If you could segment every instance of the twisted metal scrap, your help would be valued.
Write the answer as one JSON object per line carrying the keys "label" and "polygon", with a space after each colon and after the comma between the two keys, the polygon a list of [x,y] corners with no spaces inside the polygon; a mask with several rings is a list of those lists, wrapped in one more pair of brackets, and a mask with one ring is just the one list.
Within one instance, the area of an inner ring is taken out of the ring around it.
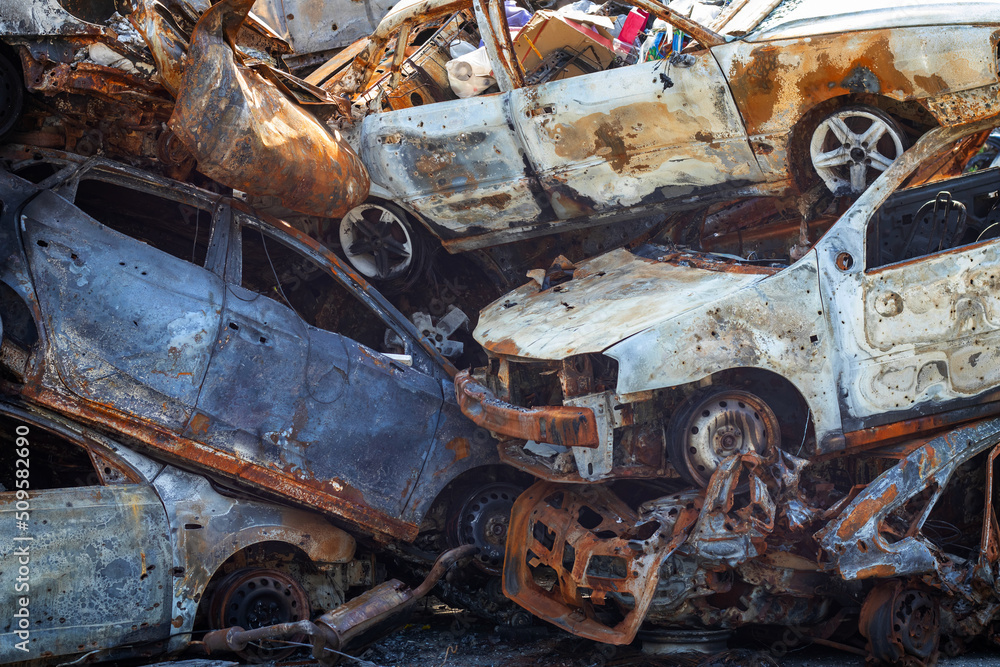
{"label": "twisted metal scrap", "polygon": [[242,63],[234,47],[236,34],[249,13],[253,0],[222,0],[203,13],[194,29],[185,55],[181,32],[175,29],[155,0],[146,0],[138,5],[132,20],[149,44],[165,87],[177,97],[169,126],[198,161],[198,171],[229,187],[257,195],[276,197],[283,206],[301,213],[323,217],[339,217],[368,197],[369,175],[355,152],[338,132],[330,130],[283,94],[275,84]]}

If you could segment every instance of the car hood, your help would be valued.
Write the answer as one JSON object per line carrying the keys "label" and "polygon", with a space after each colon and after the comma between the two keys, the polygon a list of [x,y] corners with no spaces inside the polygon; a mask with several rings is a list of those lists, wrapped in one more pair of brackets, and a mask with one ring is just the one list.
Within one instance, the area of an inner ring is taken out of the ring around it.
{"label": "car hood", "polygon": [[654,324],[680,315],[755,283],[777,270],[716,261],[705,255],[673,253],[661,248],[662,256],[643,257],[620,249],[576,265],[571,281],[540,291],[538,282],[531,282],[506,295],[483,309],[475,333],[476,340],[492,354],[539,360],[560,360],[572,355],[598,352]]}

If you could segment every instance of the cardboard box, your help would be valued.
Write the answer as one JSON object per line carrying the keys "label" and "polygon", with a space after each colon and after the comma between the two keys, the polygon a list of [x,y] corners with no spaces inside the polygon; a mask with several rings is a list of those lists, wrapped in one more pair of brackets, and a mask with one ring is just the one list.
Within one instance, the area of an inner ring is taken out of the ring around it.
{"label": "cardboard box", "polygon": [[518,33],[513,42],[515,55],[528,77],[537,72],[547,56],[558,50],[577,56],[569,65],[547,80],[556,80],[604,69],[610,65],[615,57],[611,33],[613,22],[609,17],[593,16],[579,12],[559,13],[540,9]]}

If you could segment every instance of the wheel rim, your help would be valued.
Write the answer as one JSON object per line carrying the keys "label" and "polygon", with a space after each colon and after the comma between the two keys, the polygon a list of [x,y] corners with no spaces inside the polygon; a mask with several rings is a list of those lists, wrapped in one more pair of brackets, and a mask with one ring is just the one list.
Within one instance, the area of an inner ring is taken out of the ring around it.
{"label": "wheel rim", "polygon": [[[210,615],[212,624],[216,629],[238,626],[246,630],[282,623],[308,619],[309,605],[306,592],[295,580],[280,571],[267,569],[250,569],[234,572],[222,581],[213,596]],[[265,662],[279,660],[291,655],[297,648],[277,644],[273,649],[264,644],[250,644],[237,654],[249,662]],[[304,641],[304,635],[290,639],[297,642]]]}
{"label": "wheel rim", "polygon": [[413,239],[407,223],[391,210],[377,204],[362,204],[348,212],[340,222],[340,240],[346,256],[354,268],[366,277],[385,280],[403,275],[411,265],[413,253]]}
{"label": "wheel rim", "polygon": [[907,658],[915,657],[923,661],[937,652],[940,639],[940,616],[938,607],[934,599],[923,591],[905,587],[900,582],[877,587],[869,593],[862,607],[859,622],[860,633],[869,639],[869,650],[872,657],[886,663],[911,663]]}
{"label": "wheel rim", "polygon": [[492,574],[500,574],[503,564],[511,509],[516,498],[523,492],[523,488],[510,483],[496,483],[481,488],[466,501],[457,517],[457,532],[460,544],[475,544],[480,550],[475,559],[476,564],[485,571]]}
{"label": "wheel rim", "polygon": [[844,110],[833,114],[821,122],[814,132],[810,147],[812,166],[831,192],[838,195],[851,194],[857,195],[864,191],[877,176],[888,168],[903,152],[902,135],[886,118],[864,110]]}
{"label": "wheel rim", "polygon": [[697,405],[684,425],[684,465],[696,482],[704,488],[721,461],[730,456],[754,451],[763,454],[778,445],[779,431],[776,418],[770,408],[759,398],[747,392],[735,390],[712,395]]}

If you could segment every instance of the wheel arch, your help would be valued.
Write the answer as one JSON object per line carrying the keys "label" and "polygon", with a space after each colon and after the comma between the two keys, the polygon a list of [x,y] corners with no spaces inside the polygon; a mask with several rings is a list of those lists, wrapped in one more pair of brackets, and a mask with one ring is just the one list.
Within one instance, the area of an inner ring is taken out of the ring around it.
{"label": "wheel arch", "polygon": [[940,124],[919,100],[902,100],[884,95],[869,93],[849,93],[825,99],[812,107],[798,120],[792,128],[788,143],[788,162],[790,171],[798,187],[803,191],[815,182],[815,176],[812,172],[809,148],[813,132],[822,119],[842,108],[853,106],[871,106],[887,114],[901,126],[906,134],[910,145],[917,138]]}
{"label": "wheel arch", "polygon": [[760,397],[774,412],[781,426],[781,441],[783,447],[805,442],[810,437],[815,438],[815,433],[811,410],[806,398],[797,386],[783,376],[771,370],[755,367],[742,367],[719,371],[706,378],[713,385],[729,386],[739,389],[744,389]]}
{"label": "wheel arch", "polygon": [[[234,502],[227,511],[204,517],[205,512],[180,512],[171,521],[173,529],[184,536],[175,538],[179,570],[175,570],[173,599],[181,621],[175,625],[175,638],[203,626],[212,592],[219,580],[235,569],[251,566],[281,569],[282,564],[315,571],[323,564],[348,563],[354,558],[357,546],[353,536],[330,523],[320,515],[302,510],[283,508],[275,514],[265,511],[254,521],[255,503],[244,508]],[[244,524],[235,530],[228,528],[231,521]],[[220,525],[211,525],[217,516]]]}

